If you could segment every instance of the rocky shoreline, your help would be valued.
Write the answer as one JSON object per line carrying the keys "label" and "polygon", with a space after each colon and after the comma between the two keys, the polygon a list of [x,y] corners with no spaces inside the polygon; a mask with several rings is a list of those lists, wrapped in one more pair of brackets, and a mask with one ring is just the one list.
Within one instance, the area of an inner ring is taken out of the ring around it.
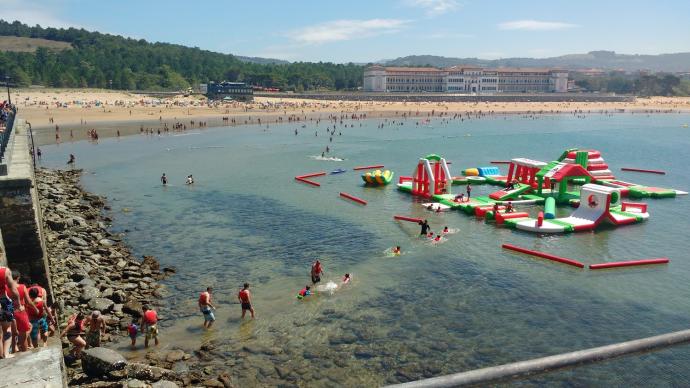
{"label": "rocky shoreline", "polygon": [[[175,272],[175,268],[161,268],[157,260],[149,255],[137,260],[123,241],[123,235],[111,233],[108,229],[112,220],[108,213],[110,208],[102,197],[84,191],[80,186],[81,170],[57,170],[41,169],[36,172],[36,177],[55,303],[62,330],[70,316],[78,311],[86,313],[99,309],[106,319],[107,329],[102,341],[105,347],[89,349],[83,352],[82,361],[68,365],[68,382],[70,386],[99,387],[167,387],[196,385],[214,387],[229,387],[233,385],[226,373],[214,378],[197,363],[214,349],[208,344],[193,356],[177,349],[162,351],[152,348],[146,356],[148,364],[127,362],[123,356],[113,350],[107,349],[109,343],[125,339],[128,325],[133,317],[140,318],[143,304],[155,306],[161,298],[159,281]],[[66,353],[71,345],[63,338],[62,346]]]}

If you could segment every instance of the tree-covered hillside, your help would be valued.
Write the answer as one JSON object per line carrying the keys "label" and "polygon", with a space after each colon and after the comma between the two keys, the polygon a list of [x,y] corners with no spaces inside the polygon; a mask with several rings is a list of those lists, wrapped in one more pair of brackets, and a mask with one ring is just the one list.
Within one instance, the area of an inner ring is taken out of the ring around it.
{"label": "tree-covered hillside", "polygon": [[88,87],[139,90],[150,90],[161,89],[176,90],[211,81],[242,81],[253,85],[299,91],[322,89],[354,89],[362,85],[363,67],[352,64],[312,63],[266,64],[245,62],[231,55],[166,43],[155,43],[72,28],[66,29],[31,27],[16,21],[12,24],[0,19],[0,36],[12,36],[44,39],[71,43],[72,47],[59,51],[40,47],[34,52],[0,52],[0,75],[6,74],[12,77],[12,82],[22,86],[33,84],[56,87]]}

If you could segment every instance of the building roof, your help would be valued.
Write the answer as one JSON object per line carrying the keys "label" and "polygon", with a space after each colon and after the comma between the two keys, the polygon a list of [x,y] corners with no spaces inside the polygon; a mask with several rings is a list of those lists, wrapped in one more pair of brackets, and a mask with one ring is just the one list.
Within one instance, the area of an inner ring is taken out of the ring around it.
{"label": "building roof", "polygon": [[386,71],[395,72],[443,72],[444,70],[438,68],[430,67],[386,67],[385,69]]}
{"label": "building roof", "polygon": [[503,67],[494,69],[496,71],[506,73],[521,73],[525,72],[538,73],[546,73],[559,69],[545,68],[514,68]]}

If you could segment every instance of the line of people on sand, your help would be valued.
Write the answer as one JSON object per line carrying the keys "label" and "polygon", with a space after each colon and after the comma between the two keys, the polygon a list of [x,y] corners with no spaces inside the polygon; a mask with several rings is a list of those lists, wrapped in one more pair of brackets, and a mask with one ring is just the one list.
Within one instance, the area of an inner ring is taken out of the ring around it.
{"label": "line of people on sand", "polygon": [[[188,185],[193,185],[195,182],[194,178],[192,174],[190,174],[186,176],[185,180],[185,184]],[[162,185],[167,186],[168,184],[168,178],[167,176],[164,172],[160,178],[160,180]]]}
{"label": "line of people on sand", "polygon": [[17,353],[26,351],[32,348],[38,348],[46,345],[49,337],[55,333],[57,324],[53,310],[48,304],[46,289],[36,282],[21,275],[19,271],[0,266],[0,326],[2,330],[2,338],[0,342],[0,359],[14,357]]}

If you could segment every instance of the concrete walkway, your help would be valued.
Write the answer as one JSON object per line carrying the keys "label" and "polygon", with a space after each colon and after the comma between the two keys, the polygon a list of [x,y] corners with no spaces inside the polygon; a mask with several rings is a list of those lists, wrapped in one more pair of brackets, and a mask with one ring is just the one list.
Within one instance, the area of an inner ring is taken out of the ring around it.
{"label": "concrete walkway", "polygon": [[63,376],[64,367],[62,349],[58,342],[47,347],[27,352],[17,354],[13,359],[0,359],[0,387],[52,388],[67,387]]}

